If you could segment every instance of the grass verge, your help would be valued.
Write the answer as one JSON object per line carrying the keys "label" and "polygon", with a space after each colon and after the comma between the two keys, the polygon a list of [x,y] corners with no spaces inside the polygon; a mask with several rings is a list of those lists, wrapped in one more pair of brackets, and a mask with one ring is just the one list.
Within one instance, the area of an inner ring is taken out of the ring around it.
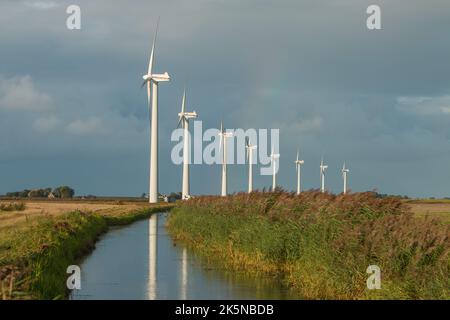
{"label": "grass verge", "polygon": [[[400,200],[392,198],[379,199],[372,193],[340,195],[323,194],[319,192],[305,192],[298,196],[281,191],[273,193],[238,194],[227,197],[202,197],[181,203],[173,210],[168,220],[169,232],[176,238],[183,241],[209,260],[218,261],[226,268],[254,273],[262,272],[282,276],[289,287],[297,293],[299,297],[313,299],[450,299],[450,240],[449,225],[438,219],[417,219]],[[381,267],[381,290],[368,290],[366,282],[369,275],[365,272],[370,264]]]}
{"label": "grass verge", "polygon": [[[28,223],[24,223],[4,230],[0,236],[0,280],[3,292],[0,292],[0,299],[62,299],[67,297],[68,291],[66,287],[66,270],[69,265],[77,264],[82,256],[88,253],[93,249],[98,238],[101,234],[107,231],[109,226],[128,224],[147,217],[154,213],[171,210],[172,205],[161,205],[152,207],[144,208],[130,212],[123,212],[112,215],[97,213],[85,213],[78,211],[68,213],[57,216],[40,217]],[[12,284],[11,290],[3,289],[8,287]]]}

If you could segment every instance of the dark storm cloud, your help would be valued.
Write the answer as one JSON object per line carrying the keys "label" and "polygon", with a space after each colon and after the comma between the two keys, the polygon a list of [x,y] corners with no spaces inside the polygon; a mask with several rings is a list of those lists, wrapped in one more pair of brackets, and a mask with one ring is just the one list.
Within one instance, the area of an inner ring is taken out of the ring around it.
{"label": "dark storm cloud", "polygon": [[[307,188],[317,187],[319,180],[318,165],[322,154],[330,166],[326,184],[334,191],[340,191],[341,179],[339,169],[345,159],[350,168],[350,187],[357,191],[378,188],[381,192],[441,196],[449,194],[450,170],[436,170],[450,159],[448,122],[450,118],[450,43],[447,38],[450,27],[450,3],[444,0],[422,1],[377,1],[382,10],[382,31],[368,31],[365,25],[366,9],[373,1],[348,0],[344,1],[205,1],[108,1],[104,0],[88,1],[6,1],[0,3],[0,148],[0,193],[15,189],[64,183],[74,185],[80,193],[137,195],[147,190],[148,156],[148,120],[145,91],[140,89],[141,74],[145,71],[156,19],[162,16],[156,54],[156,70],[170,72],[173,81],[160,85],[161,192],[180,189],[181,169],[170,163],[170,133],[176,125],[183,85],[188,84],[188,106],[198,112],[205,128],[218,127],[221,117],[229,128],[281,128],[281,183],[287,189],[295,186],[293,159],[299,146],[305,159],[304,184]],[[193,166],[193,193],[219,192],[219,166]],[[82,29],[77,32],[65,29],[66,7],[74,2],[82,8]],[[245,166],[231,166],[229,182],[232,190],[245,190]],[[258,187],[269,186],[271,177],[261,176],[254,182]],[[27,97],[40,101],[28,108]],[[17,97],[17,89],[25,94]]]}

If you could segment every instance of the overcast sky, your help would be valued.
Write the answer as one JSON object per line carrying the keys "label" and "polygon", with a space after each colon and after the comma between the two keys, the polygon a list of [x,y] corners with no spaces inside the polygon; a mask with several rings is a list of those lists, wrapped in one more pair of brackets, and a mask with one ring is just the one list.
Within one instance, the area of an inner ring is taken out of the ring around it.
{"label": "overcast sky", "polygon": [[[326,185],[334,193],[342,190],[341,166],[345,160],[350,171],[349,186],[353,191],[377,190],[381,192],[414,196],[450,196],[450,0],[370,0],[246,0],[175,0],[153,1],[98,0],[70,1],[1,0],[0,5],[0,192],[66,184],[75,188],[78,194],[119,195],[137,196],[148,190],[149,128],[146,92],[140,88],[142,76],[145,72],[157,17],[161,17],[157,47],[155,71],[171,73],[172,81],[160,85],[160,192],[181,191],[181,167],[171,163],[171,132],[176,126],[183,86],[187,85],[189,110],[195,109],[205,128],[217,128],[222,117],[227,128],[280,128],[280,162],[279,183],[286,189],[294,189],[296,184],[294,159],[298,147],[305,162],[303,169],[303,187],[319,188],[319,164],[322,153],[328,166]],[[220,193],[220,166],[195,165],[191,167],[191,193]],[[246,165],[233,165],[229,167],[229,191],[246,190]],[[366,26],[366,9],[371,3],[381,6],[382,30],[369,31]],[[66,9],[71,3],[81,6],[81,30],[68,30]],[[270,186],[272,177],[255,175],[254,187]]]}

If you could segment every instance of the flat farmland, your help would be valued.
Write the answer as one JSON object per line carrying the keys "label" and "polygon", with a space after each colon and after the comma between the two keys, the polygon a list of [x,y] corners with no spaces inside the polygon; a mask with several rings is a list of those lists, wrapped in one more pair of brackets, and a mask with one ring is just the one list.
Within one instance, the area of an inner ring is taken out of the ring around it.
{"label": "flat farmland", "polygon": [[418,217],[422,218],[427,217],[437,217],[442,219],[446,221],[446,222],[450,222],[450,201],[446,200],[411,200],[406,202],[409,207],[414,214]]}
{"label": "flat farmland", "polygon": [[88,213],[96,213],[107,216],[114,216],[144,208],[149,206],[148,202],[142,201],[112,200],[69,200],[65,201],[61,200],[0,200],[0,204],[8,204],[14,202],[20,202],[25,204],[25,209],[18,211],[0,211],[0,230],[15,225],[19,225],[25,222],[31,222],[40,217],[55,217],[69,212],[78,211]]}

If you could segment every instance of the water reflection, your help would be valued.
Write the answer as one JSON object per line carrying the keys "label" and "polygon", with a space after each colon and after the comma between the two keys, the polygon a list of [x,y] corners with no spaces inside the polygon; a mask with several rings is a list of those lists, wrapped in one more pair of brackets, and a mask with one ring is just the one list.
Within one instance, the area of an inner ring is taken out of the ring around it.
{"label": "water reflection", "polygon": [[182,258],[180,272],[181,270],[181,279],[180,298],[182,300],[186,300],[187,298],[188,275],[188,270],[187,253],[187,249],[183,247],[182,252]]}
{"label": "water reflection", "polygon": [[149,253],[148,260],[148,294],[147,298],[150,300],[155,300],[157,297],[157,262],[158,240],[158,215],[155,214],[150,217],[148,224],[149,228],[148,229],[149,240],[148,249]]}
{"label": "water reflection", "polygon": [[81,290],[72,292],[70,299],[214,299],[218,300],[233,299],[285,299],[294,298],[289,291],[285,289],[279,280],[268,277],[250,277],[246,274],[226,271],[217,266],[206,265],[203,261],[180,244],[174,242],[165,229],[166,214],[154,215],[148,220],[139,221],[129,226],[113,229],[103,236],[96,245],[96,249],[80,265],[82,273]]}

